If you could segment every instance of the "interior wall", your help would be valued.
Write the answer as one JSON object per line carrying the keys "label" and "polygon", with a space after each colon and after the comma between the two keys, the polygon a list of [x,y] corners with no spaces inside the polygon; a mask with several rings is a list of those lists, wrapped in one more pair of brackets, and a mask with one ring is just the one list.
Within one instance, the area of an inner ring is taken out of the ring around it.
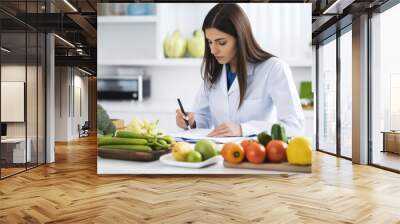
{"label": "interior wall", "polygon": [[56,88],[55,95],[55,122],[56,128],[55,137],[55,141],[67,141],[75,139],[79,137],[78,128],[78,123],[81,127],[88,118],[88,77],[82,75],[84,74],[75,68],[69,67],[56,67],[55,72],[55,84]]}
{"label": "interior wall", "polygon": [[74,69],[74,80],[73,84],[74,88],[73,87],[74,91],[72,94],[75,96],[72,96],[74,100],[73,104],[72,123],[72,128],[71,132],[72,138],[79,136],[78,127],[78,125],[82,126],[85,122],[86,121],[88,121],[88,104],[89,106],[88,99],[88,77],[86,76],[82,76],[82,73],[79,72],[79,70]]}
{"label": "interior wall", "polygon": [[[26,95],[27,107],[30,111],[36,111],[38,105],[40,109],[43,105],[41,100],[37,103],[37,97],[36,88],[37,82],[36,78],[31,77],[31,74],[36,74],[36,66],[29,66],[26,68],[25,65],[2,65],[1,78],[2,81],[19,81],[27,83],[27,93]],[[7,137],[25,137],[25,122],[7,122]],[[36,113],[27,113],[27,122],[31,122],[27,127],[28,133],[37,133],[37,127],[36,123],[37,119],[37,114]],[[28,73],[28,82],[25,82],[26,69]],[[2,110],[6,110],[6,108],[2,108]]]}
{"label": "interior wall", "polygon": [[68,128],[69,106],[68,102],[69,98],[69,91],[68,87],[69,83],[68,68],[66,67],[56,67],[55,70],[55,141],[68,141]]}

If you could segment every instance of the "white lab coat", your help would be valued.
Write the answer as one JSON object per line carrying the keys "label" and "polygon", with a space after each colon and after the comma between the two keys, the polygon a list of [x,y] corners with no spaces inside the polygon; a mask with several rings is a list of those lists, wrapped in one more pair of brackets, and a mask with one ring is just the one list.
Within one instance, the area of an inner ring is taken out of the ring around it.
{"label": "white lab coat", "polygon": [[247,88],[244,100],[240,108],[238,109],[240,99],[239,84],[236,77],[229,90],[227,90],[227,79],[225,65],[223,67],[222,73],[219,79],[211,89],[202,84],[197,94],[192,110],[195,114],[196,126],[199,128],[214,128],[224,122],[233,122],[241,125],[243,136],[253,135],[266,130],[270,132],[272,125],[278,122],[284,125],[288,136],[302,135],[304,128],[304,117],[298,93],[295,86],[290,68],[287,63],[278,58],[274,57],[257,64],[247,63],[247,70],[248,74],[247,81]]}

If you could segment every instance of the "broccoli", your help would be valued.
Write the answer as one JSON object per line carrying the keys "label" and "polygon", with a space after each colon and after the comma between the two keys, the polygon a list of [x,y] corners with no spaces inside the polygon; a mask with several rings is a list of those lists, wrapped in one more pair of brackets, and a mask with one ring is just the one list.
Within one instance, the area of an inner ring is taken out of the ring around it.
{"label": "broccoli", "polygon": [[116,128],[115,126],[110,119],[109,116],[106,111],[105,111],[101,105],[97,104],[97,128],[98,134],[102,135],[106,135],[110,134],[114,135]]}

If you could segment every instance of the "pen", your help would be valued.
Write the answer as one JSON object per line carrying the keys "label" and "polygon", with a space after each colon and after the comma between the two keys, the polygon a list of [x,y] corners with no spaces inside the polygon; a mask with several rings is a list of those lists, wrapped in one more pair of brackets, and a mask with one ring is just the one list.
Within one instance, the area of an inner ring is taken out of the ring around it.
{"label": "pen", "polygon": [[189,121],[185,118],[187,117],[187,113],[185,111],[179,98],[177,100],[180,107],[181,112],[185,115],[185,116],[184,120],[186,125],[187,125],[187,129],[189,130],[191,129],[189,123]]}

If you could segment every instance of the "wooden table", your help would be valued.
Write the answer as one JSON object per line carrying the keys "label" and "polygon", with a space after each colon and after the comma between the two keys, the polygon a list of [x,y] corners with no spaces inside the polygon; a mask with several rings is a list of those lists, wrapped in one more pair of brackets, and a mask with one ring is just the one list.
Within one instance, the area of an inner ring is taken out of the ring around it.
{"label": "wooden table", "polygon": [[398,154],[400,154],[400,131],[384,131],[380,133],[383,133],[383,152],[390,152]]}
{"label": "wooden table", "polygon": [[25,148],[25,138],[4,138],[6,139],[1,139],[2,151],[2,157],[1,159],[5,160],[5,163],[19,164],[23,164],[26,162],[30,162],[31,160],[31,145],[32,143],[30,138],[27,138],[26,151]]}

